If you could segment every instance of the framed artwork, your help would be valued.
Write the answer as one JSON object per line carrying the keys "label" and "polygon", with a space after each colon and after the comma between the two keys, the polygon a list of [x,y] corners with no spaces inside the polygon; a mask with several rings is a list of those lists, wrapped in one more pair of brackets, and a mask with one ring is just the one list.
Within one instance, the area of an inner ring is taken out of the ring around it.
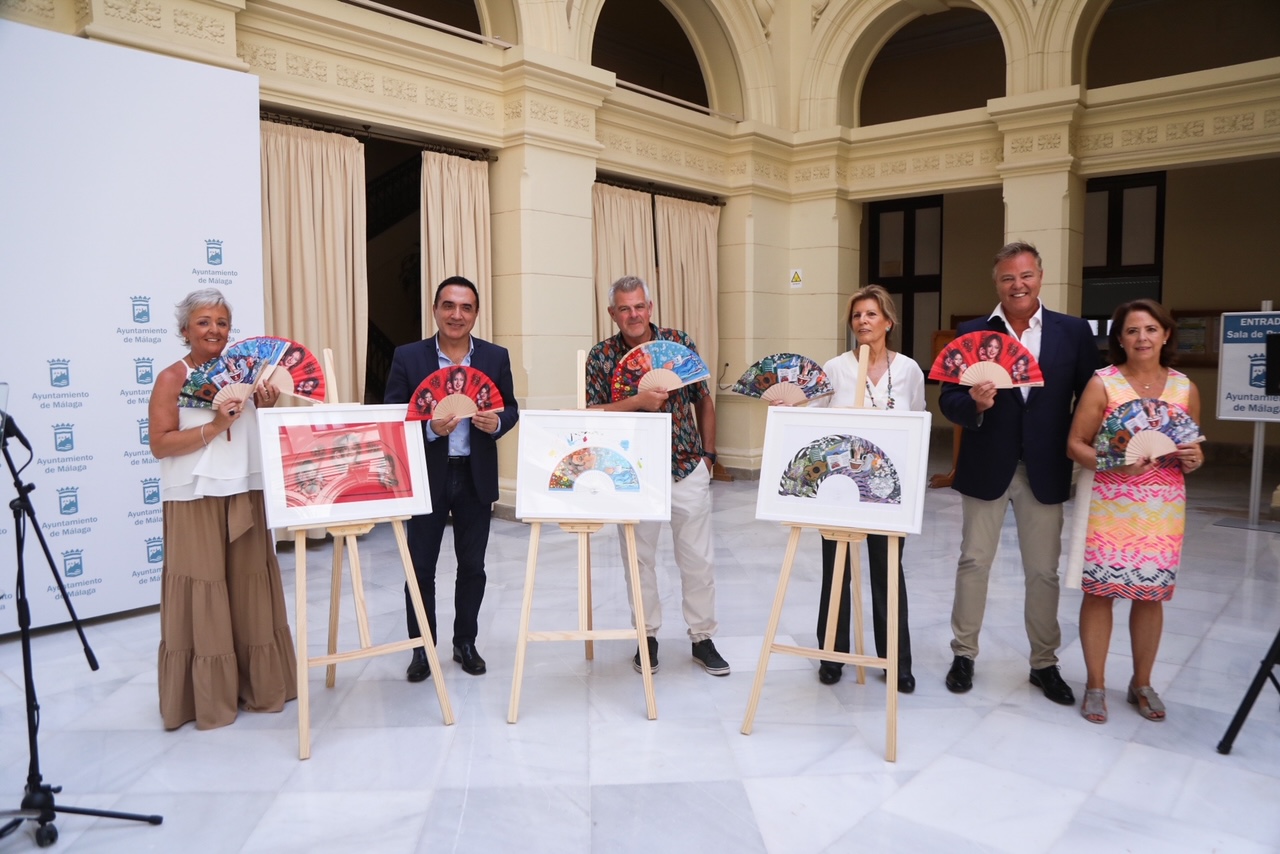
{"label": "framed artwork", "polygon": [[613,522],[670,519],[671,457],[671,419],[668,413],[586,411],[521,411],[516,496],[516,516],[528,520],[596,520]]}
{"label": "framed artwork", "polygon": [[270,527],[321,526],[393,516],[427,514],[431,508],[421,425],[405,421],[404,405],[333,404],[299,408],[275,408],[258,410],[267,519]]}
{"label": "framed artwork", "polygon": [[922,521],[931,415],[927,412],[861,409],[823,409],[771,407],[768,412],[756,512],[757,519],[813,524],[895,533],[920,533]]}

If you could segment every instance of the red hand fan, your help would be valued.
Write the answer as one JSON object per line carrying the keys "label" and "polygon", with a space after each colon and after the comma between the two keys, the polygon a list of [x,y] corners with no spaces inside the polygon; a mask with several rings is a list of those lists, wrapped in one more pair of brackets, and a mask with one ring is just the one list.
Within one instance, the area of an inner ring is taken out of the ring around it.
{"label": "red hand fan", "polygon": [[462,418],[470,417],[479,412],[502,412],[505,405],[500,392],[489,376],[471,366],[455,366],[439,369],[426,377],[415,390],[410,399],[406,420],[416,421],[456,415]]}

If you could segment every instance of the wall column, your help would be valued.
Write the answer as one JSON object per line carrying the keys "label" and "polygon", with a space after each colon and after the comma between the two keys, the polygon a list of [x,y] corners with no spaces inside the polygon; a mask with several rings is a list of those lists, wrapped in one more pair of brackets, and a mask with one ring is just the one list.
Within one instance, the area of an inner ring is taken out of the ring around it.
{"label": "wall column", "polygon": [[1035,244],[1043,257],[1044,276],[1041,300],[1048,308],[1078,316],[1081,311],[1085,182],[1076,172],[1077,162],[1070,149],[1073,128],[1083,112],[1078,85],[1067,88],[988,101],[988,109],[1004,137],[1004,159],[999,171],[1003,179],[1006,241],[1023,240]]}
{"label": "wall column", "polygon": [[[490,171],[493,277],[493,325],[495,342],[510,350],[515,391],[524,409],[561,409],[574,407],[577,384],[576,351],[594,346],[592,194],[600,145],[595,138],[595,113],[612,85],[612,74],[541,52],[535,61],[519,48],[512,48],[505,73],[507,93],[504,106],[506,141]],[[499,442],[500,486],[499,513],[509,514],[514,509],[517,436]]]}

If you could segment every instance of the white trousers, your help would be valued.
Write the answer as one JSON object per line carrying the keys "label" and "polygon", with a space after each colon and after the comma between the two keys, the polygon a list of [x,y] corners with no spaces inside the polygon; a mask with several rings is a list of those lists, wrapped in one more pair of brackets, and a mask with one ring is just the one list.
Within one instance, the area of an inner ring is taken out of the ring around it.
{"label": "white trousers", "polygon": [[[682,480],[673,481],[671,495],[671,524],[675,558],[681,577],[683,614],[691,641],[696,643],[712,636],[716,630],[712,532],[710,522],[711,510],[710,473],[705,464],[700,464],[695,471]],[[636,523],[635,532],[646,634],[654,637],[662,623],[662,610],[657,584],[656,557],[661,521]],[[625,538],[620,537],[623,566],[628,565]],[[633,595],[628,572],[627,581],[629,597]]]}

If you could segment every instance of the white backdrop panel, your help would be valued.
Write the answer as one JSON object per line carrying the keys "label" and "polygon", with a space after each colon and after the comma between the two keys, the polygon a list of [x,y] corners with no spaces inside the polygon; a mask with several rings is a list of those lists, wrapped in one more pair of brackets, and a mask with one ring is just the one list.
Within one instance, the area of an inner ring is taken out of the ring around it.
{"label": "white backdrop panel", "polygon": [[[258,98],[257,77],[0,21],[0,112],[7,128],[0,138],[0,276],[3,287],[4,334],[0,336],[0,379],[11,383],[10,412],[34,446],[35,458],[21,476],[37,487],[31,497],[57,571],[62,575],[79,617],[91,617],[154,604],[159,601],[163,549],[158,466],[147,447],[147,405],[154,376],[186,351],[177,337],[172,306],[194,288],[219,286],[234,307],[233,338],[261,334],[263,325]],[[35,627],[69,619],[33,531],[28,531],[24,565]],[[0,520],[0,633],[16,630],[14,520],[8,511]],[[10,454],[22,466],[26,451],[10,440]]]}

